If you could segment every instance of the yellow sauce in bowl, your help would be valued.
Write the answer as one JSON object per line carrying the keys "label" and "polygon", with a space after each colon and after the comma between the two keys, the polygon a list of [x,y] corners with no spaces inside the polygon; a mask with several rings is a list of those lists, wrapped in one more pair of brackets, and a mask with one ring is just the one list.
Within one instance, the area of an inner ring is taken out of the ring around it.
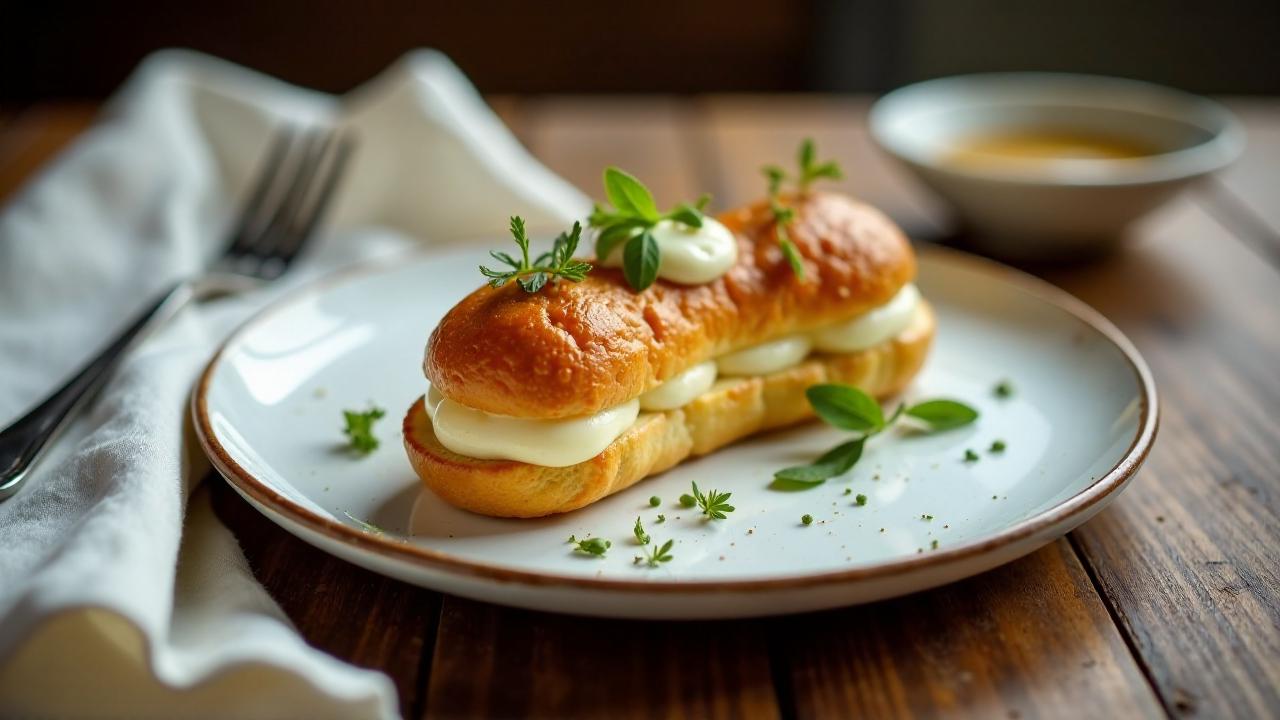
{"label": "yellow sauce in bowl", "polygon": [[1111,160],[1140,158],[1160,154],[1161,150],[1141,142],[1115,136],[1096,135],[1061,131],[1029,129],[1004,131],[987,134],[975,134],[954,140],[944,156],[946,163],[959,167],[976,168],[1046,163],[1064,160]]}

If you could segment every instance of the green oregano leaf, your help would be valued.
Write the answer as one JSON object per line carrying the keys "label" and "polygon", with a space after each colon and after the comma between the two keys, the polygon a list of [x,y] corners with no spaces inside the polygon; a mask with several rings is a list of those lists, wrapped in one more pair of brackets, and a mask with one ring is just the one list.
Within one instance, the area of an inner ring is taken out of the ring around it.
{"label": "green oregano leaf", "polygon": [[854,431],[873,432],[878,431],[884,427],[885,423],[882,410],[877,402],[867,394],[849,385],[835,384],[823,384],[812,386],[806,390],[806,396],[817,414],[827,423],[841,429]]}
{"label": "green oregano leaf", "polygon": [[979,413],[968,405],[954,400],[939,399],[924,402],[908,407],[905,411],[906,415],[922,422],[932,431],[939,431],[952,429],[972,423],[979,417]]}
{"label": "green oregano leaf", "polygon": [[656,279],[660,261],[659,249],[655,238],[646,230],[639,235],[629,240],[624,248],[623,267],[624,276],[630,285],[639,292],[648,288]]}
{"label": "green oregano leaf", "polygon": [[651,193],[637,178],[616,167],[607,167],[604,173],[604,183],[607,197],[613,206],[624,213],[635,214],[652,221],[657,221],[659,214]]}

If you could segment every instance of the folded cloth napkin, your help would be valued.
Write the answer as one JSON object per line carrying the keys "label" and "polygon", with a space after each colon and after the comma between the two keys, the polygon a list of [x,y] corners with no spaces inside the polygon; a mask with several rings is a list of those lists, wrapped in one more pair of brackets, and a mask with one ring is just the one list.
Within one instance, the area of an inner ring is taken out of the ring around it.
{"label": "folded cloth napkin", "polygon": [[395,689],[383,674],[351,667],[308,646],[253,578],[233,537],[212,513],[206,491],[196,488],[209,468],[190,431],[186,405],[193,380],[218,343],[245,316],[291,286],[345,263],[421,241],[500,235],[510,214],[522,214],[532,226],[556,231],[589,208],[585,197],[534,161],[516,142],[453,65],[437,52],[413,52],[370,83],[341,98],[304,90],[204,56],[167,50],[148,59],[106,108],[99,122],[0,212],[0,427],[20,415],[82,363],[155,291],[198,270],[220,251],[224,233],[274,127],[283,121],[350,126],[359,142],[328,229],[287,277],[250,295],[189,308],[132,352],[99,398],[59,441],[18,495],[0,506],[0,717],[396,717]]}

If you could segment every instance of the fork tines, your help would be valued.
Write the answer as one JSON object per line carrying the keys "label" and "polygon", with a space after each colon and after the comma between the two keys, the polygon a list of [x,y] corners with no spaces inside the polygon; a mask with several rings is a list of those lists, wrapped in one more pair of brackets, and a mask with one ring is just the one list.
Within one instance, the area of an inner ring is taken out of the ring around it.
{"label": "fork tines", "polygon": [[276,132],[233,232],[224,259],[228,269],[266,279],[273,279],[283,273],[313,232],[327,207],[337,184],[342,175],[353,144],[348,133],[326,128],[300,129],[294,126],[286,126]]}

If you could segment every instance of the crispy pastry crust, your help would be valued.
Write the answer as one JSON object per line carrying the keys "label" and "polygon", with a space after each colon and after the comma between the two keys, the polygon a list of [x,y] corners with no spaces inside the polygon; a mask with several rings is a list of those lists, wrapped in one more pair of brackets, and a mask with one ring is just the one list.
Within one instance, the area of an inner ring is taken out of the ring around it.
{"label": "crispy pastry crust", "polygon": [[889,300],[916,275],[914,255],[902,232],[876,209],[838,194],[813,193],[787,200],[797,210],[789,232],[804,259],[806,280],[796,279],[781,253],[768,203],[762,201],[718,217],[739,239],[739,261],[725,276],[710,284],[689,286],[659,281],[642,294],[630,290],[618,269],[597,268],[581,283],[560,282],[530,295],[512,283],[498,290],[485,286],[465,298],[444,317],[429,339],[423,367],[428,380],[445,396],[466,406],[498,414],[545,419],[589,415],[630,400],[690,367],[715,356],[781,336],[854,317]]}
{"label": "crispy pastry crust", "polygon": [[642,414],[635,424],[596,457],[573,466],[554,468],[503,460],[481,460],[460,455],[443,447],[436,438],[421,398],[411,407],[402,424],[405,446],[414,469],[427,487],[452,505],[481,514],[502,517],[536,517],[578,509],[632,485],[642,479],[675,466],[688,457],[705,454],[758,432],[794,424],[814,416],[803,392],[813,384],[828,382],[849,383],[881,398],[899,393],[917,373],[924,361],[936,327],[932,310],[923,301],[911,325],[893,340],[864,351],[849,354],[816,356],[793,368],[762,377],[725,379],[681,410]]}

